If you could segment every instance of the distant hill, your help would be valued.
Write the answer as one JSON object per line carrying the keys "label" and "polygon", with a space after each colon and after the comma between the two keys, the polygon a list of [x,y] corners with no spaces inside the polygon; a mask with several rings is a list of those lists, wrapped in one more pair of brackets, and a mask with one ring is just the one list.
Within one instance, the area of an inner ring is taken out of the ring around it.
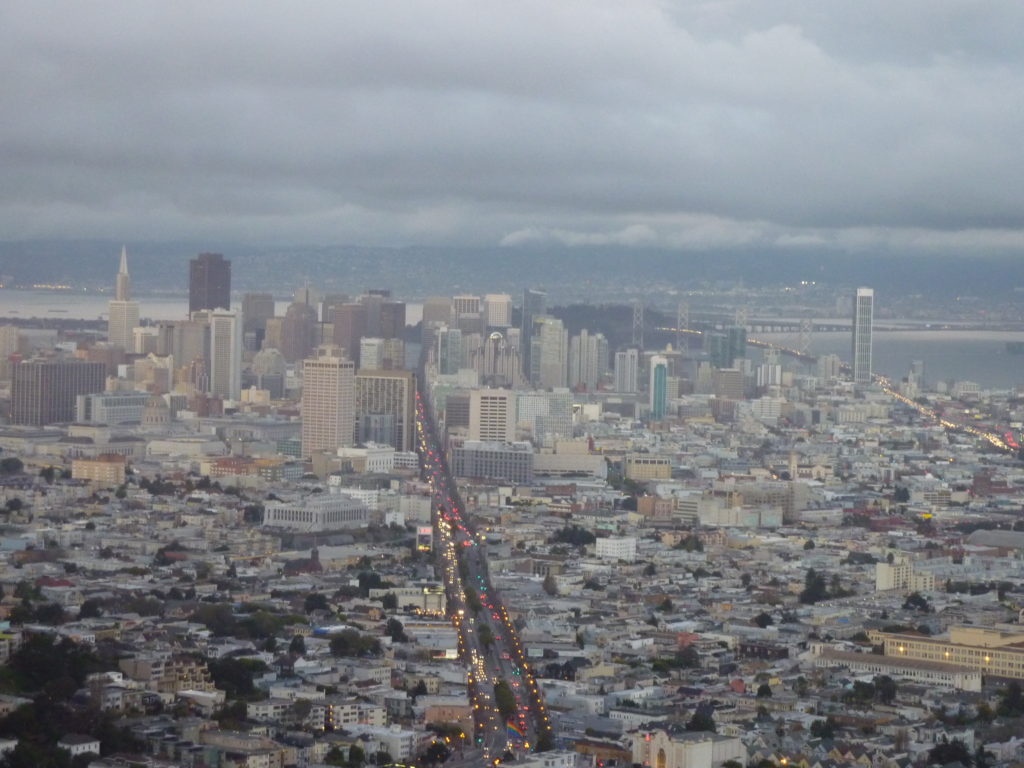
{"label": "distant hill", "polygon": [[[133,282],[140,291],[184,290],[187,284],[187,260],[200,251],[221,252],[233,262],[234,290],[269,290],[285,296],[307,280],[321,291],[355,294],[368,287],[391,287],[396,294],[411,298],[465,291],[520,291],[525,287],[542,285],[561,301],[607,301],[701,287],[720,287],[741,281],[750,288],[797,284],[801,279],[842,287],[863,284],[897,292],[942,298],[959,295],[1004,298],[1024,291],[1024,259],[928,257],[909,255],[739,249],[710,252],[684,252],[640,249],[544,247],[516,248],[376,248],[349,246],[258,247],[228,243],[128,243]],[[0,242],[0,276],[8,284],[63,283],[92,288],[112,285],[122,243],[110,241],[46,241]]]}

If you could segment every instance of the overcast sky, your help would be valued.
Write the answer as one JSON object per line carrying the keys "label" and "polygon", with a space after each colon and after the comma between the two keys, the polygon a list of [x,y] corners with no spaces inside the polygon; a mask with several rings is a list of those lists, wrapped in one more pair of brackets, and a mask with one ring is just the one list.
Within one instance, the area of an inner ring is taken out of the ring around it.
{"label": "overcast sky", "polygon": [[331,0],[327,2],[6,0],[0,6],[0,239],[79,237],[386,245],[429,244],[613,243],[686,249],[752,244],[1006,253],[1024,245],[1024,61],[1022,0],[718,0],[679,2],[644,0]]}

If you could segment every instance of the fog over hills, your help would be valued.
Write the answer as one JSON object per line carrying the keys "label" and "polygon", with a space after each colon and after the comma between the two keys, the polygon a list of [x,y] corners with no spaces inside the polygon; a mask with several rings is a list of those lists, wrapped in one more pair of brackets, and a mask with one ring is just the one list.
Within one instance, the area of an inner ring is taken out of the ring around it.
{"label": "fog over hills", "polygon": [[[528,246],[480,248],[319,246],[263,247],[232,243],[128,242],[129,260],[134,284],[139,291],[184,291],[187,279],[187,260],[202,250],[222,253],[233,262],[233,290],[266,290],[285,295],[307,280],[323,291],[355,293],[369,287],[390,287],[396,294],[411,298],[462,291],[518,291],[527,286],[541,285],[560,298],[608,300],[742,284],[752,288],[792,285],[807,280],[838,287],[860,284],[883,286],[889,292],[939,297],[970,295],[1003,299],[1024,290],[1024,260],[1007,256],[962,258],[884,253],[862,254],[795,250],[735,249],[685,252],[611,246]],[[54,282],[95,289],[113,285],[121,244],[113,241],[40,241],[0,242],[0,274],[10,287]]]}

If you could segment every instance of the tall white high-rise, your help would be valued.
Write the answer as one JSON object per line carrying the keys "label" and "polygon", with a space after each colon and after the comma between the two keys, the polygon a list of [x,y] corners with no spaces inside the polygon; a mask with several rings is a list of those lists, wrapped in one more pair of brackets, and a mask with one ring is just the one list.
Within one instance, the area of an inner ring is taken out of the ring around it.
{"label": "tall white high-rise", "polygon": [[453,315],[456,320],[463,315],[479,315],[481,311],[481,301],[480,296],[464,294],[453,297],[452,301],[453,311]]}
{"label": "tall white high-rise", "polygon": [[314,451],[335,449],[339,447],[352,445],[355,428],[355,363],[345,357],[341,348],[333,345],[323,345],[316,350],[315,357],[304,359],[303,366],[302,418],[302,455],[309,457]]}
{"label": "tall white high-rise", "polygon": [[649,405],[652,419],[661,419],[666,415],[668,398],[668,360],[664,356],[654,355],[650,360]]}
{"label": "tall white high-rise", "polygon": [[531,342],[530,362],[531,366],[531,380],[537,387],[547,389],[567,386],[568,354],[568,334],[561,320],[550,316],[543,315],[535,317]]}
{"label": "tall white high-rise", "polygon": [[872,349],[873,305],[874,293],[872,288],[861,287],[857,289],[854,300],[854,309],[852,335],[852,355],[853,377],[855,387],[861,388],[869,386],[872,381]]}
{"label": "tall white high-rise", "polygon": [[490,328],[506,328],[511,326],[512,310],[512,300],[510,295],[506,294],[487,294],[484,298],[484,304],[486,320],[486,325]]}
{"label": "tall white high-rise", "polygon": [[637,393],[639,388],[639,352],[635,347],[616,353],[614,367],[615,391],[621,393]]}
{"label": "tall white high-rise", "polygon": [[210,376],[210,393],[223,399],[236,400],[240,397],[242,350],[242,324],[239,312],[219,308],[209,312],[210,342],[209,372]]}
{"label": "tall white high-rise", "polygon": [[115,292],[115,299],[108,303],[108,342],[129,351],[134,351],[133,336],[133,329],[139,325],[139,303],[131,300],[130,277],[128,272],[126,247],[122,246],[119,270],[116,277]]}
{"label": "tall white high-rise", "polygon": [[365,337],[360,340],[360,349],[359,358],[361,368],[368,370],[381,370],[384,366],[384,339],[378,338]]}
{"label": "tall white high-rise", "polygon": [[569,362],[568,385],[573,388],[581,386],[590,391],[596,390],[600,380],[607,370],[608,366],[608,346],[607,341],[603,334],[590,334],[586,329],[582,329],[579,335],[571,338],[569,350]]}
{"label": "tall white high-rise", "polygon": [[436,356],[439,373],[445,375],[456,374],[463,365],[464,358],[463,343],[463,333],[457,328],[451,328],[447,326],[443,326],[438,329],[436,334],[437,346],[437,352]]}
{"label": "tall white high-rise", "polygon": [[515,393],[505,389],[474,389],[470,393],[469,440],[512,442],[515,438],[516,409]]}

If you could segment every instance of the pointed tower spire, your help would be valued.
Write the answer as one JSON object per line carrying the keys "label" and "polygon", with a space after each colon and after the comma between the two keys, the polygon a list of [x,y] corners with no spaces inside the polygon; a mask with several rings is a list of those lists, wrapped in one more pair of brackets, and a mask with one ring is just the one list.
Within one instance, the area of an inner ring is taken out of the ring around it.
{"label": "pointed tower spire", "polygon": [[119,271],[116,278],[115,295],[115,299],[119,301],[128,301],[130,298],[130,279],[127,264],[127,253],[126,246],[122,246]]}

